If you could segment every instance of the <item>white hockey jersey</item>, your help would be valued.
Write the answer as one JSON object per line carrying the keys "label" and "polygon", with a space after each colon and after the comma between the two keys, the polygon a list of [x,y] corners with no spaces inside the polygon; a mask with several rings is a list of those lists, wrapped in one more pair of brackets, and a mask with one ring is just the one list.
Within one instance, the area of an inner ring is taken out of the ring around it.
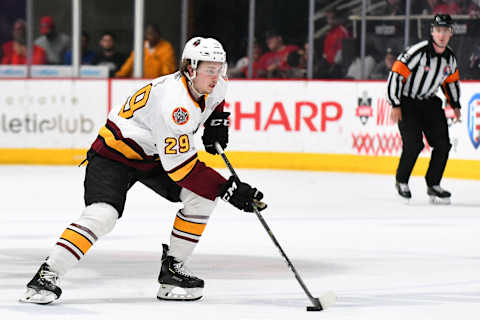
{"label": "white hockey jersey", "polygon": [[174,182],[178,183],[185,179],[193,170],[199,162],[193,136],[200,127],[216,108],[223,109],[224,102],[227,86],[227,81],[220,77],[212,93],[204,96],[200,102],[195,101],[188,88],[186,78],[179,72],[155,79],[146,84],[125,99],[123,104],[113,108],[109,114],[106,125],[102,127],[96,140],[92,145],[92,149],[103,156],[141,170],[148,170],[160,164]]}

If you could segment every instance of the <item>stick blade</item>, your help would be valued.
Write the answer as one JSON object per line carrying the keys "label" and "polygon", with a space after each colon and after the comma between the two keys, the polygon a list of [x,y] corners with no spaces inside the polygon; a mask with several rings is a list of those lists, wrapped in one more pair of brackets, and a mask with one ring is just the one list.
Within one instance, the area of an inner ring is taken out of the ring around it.
{"label": "stick blade", "polygon": [[337,298],[334,292],[333,291],[329,291],[327,292],[319,298],[321,304],[324,310],[325,309],[329,308],[332,306],[336,303],[337,299]]}
{"label": "stick blade", "polygon": [[319,298],[313,298],[314,305],[312,306],[307,306],[306,309],[308,311],[321,311],[326,309],[330,307],[336,303],[337,298],[334,292],[330,291],[323,295]]}

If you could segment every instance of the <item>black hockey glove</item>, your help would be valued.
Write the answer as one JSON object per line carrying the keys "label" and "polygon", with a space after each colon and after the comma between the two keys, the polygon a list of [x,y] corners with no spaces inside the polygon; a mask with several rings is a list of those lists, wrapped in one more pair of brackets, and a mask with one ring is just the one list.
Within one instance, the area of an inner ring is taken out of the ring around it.
{"label": "black hockey glove", "polygon": [[225,201],[227,201],[237,208],[246,212],[254,212],[254,206],[260,211],[265,209],[267,206],[264,202],[260,201],[263,197],[263,193],[256,189],[257,188],[252,188],[249,184],[238,181],[236,181],[232,175],[226,183],[225,183],[220,191],[219,196]]}
{"label": "black hockey glove", "polygon": [[224,150],[228,143],[228,136],[229,122],[228,117],[230,114],[230,112],[213,112],[210,116],[205,122],[205,126],[204,131],[202,136],[202,140],[206,151],[211,154],[216,155],[217,151],[214,144],[217,140]]}

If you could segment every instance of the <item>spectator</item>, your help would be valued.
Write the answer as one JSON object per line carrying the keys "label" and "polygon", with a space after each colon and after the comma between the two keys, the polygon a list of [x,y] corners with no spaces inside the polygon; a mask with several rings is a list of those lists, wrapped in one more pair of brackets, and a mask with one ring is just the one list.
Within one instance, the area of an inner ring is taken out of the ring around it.
{"label": "spectator", "polygon": [[342,40],[350,38],[350,34],[348,30],[342,25],[341,20],[337,11],[333,10],[328,12],[327,13],[327,23],[329,27],[329,30],[323,42],[323,58],[326,60],[321,64],[327,64],[321,69],[325,68],[324,74],[326,72],[323,76],[337,78],[342,76],[339,65],[341,62],[342,44]]}
{"label": "spectator", "polygon": [[[364,73],[364,79],[361,74],[362,61],[359,54],[360,52],[360,41],[357,39],[350,39],[344,42],[345,50],[343,50],[343,61],[347,68],[346,78],[358,80],[365,79],[369,78],[374,68],[376,63],[374,58],[370,53],[373,49],[373,47],[367,45],[367,51],[365,56]],[[350,54],[347,58],[347,52],[354,54]],[[348,47],[353,46],[353,49]]]}
{"label": "spectator", "polygon": [[305,53],[304,49],[300,49],[295,51],[290,52],[287,58],[287,63],[289,66],[289,68],[287,72],[287,78],[296,79],[306,78],[306,66],[304,63],[304,59]]}
{"label": "spectator", "polygon": [[[153,24],[148,24],[145,29],[144,59],[143,66],[143,78],[154,78],[169,74],[174,72],[176,67],[174,50],[172,46],[168,41],[161,39],[159,27]],[[118,77],[132,77],[133,67],[134,53],[132,52],[126,61],[115,75]]]}
{"label": "spectator", "polygon": [[40,30],[41,36],[35,40],[35,44],[41,47],[45,50],[47,57],[47,64],[53,64],[58,65],[62,64],[65,53],[70,47],[70,38],[65,34],[57,32],[55,24],[53,18],[50,16],[43,16],[40,20]]}
{"label": "spectator", "polygon": [[480,13],[480,9],[478,5],[476,4],[471,0],[457,0],[457,4],[460,9],[460,14],[467,14],[471,16],[472,17],[478,17]]}
{"label": "spectator", "polygon": [[441,0],[436,2],[438,3],[434,6],[433,10],[433,14],[460,14],[461,10],[459,6],[456,4],[456,0],[455,1],[447,0],[444,1]]}
{"label": "spectator", "polygon": [[422,0],[418,5],[418,11],[419,13],[424,15],[428,15],[433,13],[435,7],[439,1],[440,0]]}
{"label": "spectator", "polygon": [[474,8],[477,8],[477,14],[478,16],[478,11],[480,8],[480,0],[471,0],[471,4],[472,3]]}
{"label": "spectator", "polygon": [[294,45],[286,45],[283,40],[283,37],[275,30],[271,30],[266,32],[266,45],[270,51],[262,55],[258,63],[259,65],[257,75],[257,77],[280,78],[285,78],[289,67],[286,61],[287,57],[290,52],[298,50],[298,46]]}
{"label": "spectator", "polygon": [[[27,63],[26,52],[27,51],[26,44],[26,37],[25,39],[26,29],[25,23],[22,19],[17,19],[13,25],[12,38],[13,40],[7,42],[2,45],[1,64],[18,65],[23,65]],[[32,59],[32,64],[46,64],[46,52],[40,47],[34,44],[33,48]]]}
{"label": "spectator", "polygon": [[[84,65],[92,65],[94,61],[95,57],[95,53],[92,50],[88,49],[89,34],[84,31],[83,30],[81,37],[81,64]],[[71,65],[72,63],[72,50],[68,50],[65,54],[64,59],[64,64],[67,65]]]}
{"label": "spectator", "polygon": [[398,15],[404,15],[405,13],[405,1],[403,0],[383,0],[383,6],[373,12],[373,15],[391,15],[389,16]]}
{"label": "spectator", "polygon": [[473,51],[470,57],[469,62],[467,73],[468,78],[477,80],[480,79],[480,45],[477,45],[473,50]]}
{"label": "spectator", "polygon": [[383,61],[377,64],[372,72],[370,79],[380,79],[385,80],[387,79],[389,74],[392,69],[393,63],[395,62],[396,56],[392,48],[387,48]]}
{"label": "spectator", "polygon": [[93,62],[94,65],[100,65],[107,66],[109,70],[109,76],[113,77],[115,73],[119,70],[121,66],[124,62],[126,57],[121,53],[117,52],[115,48],[115,44],[116,38],[114,34],[109,32],[104,32],[99,41],[100,51],[97,53]]}
{"label": "spectator", "polygon": [[[305,42],[303,47],[291,53],[287,58],[287,62],[294,70],[288,72],[287,74],[289,78],[306,78],[308,70],[309,48],[309,42]],[[321,68],[322,68],[321,61],[319,62],[318,55],[317,57],[316,52],[314,49],[313,55],[312,78],[318,78],[322,77]]]}
{"label": "spectator", "polygon": [[440,13],[449,14],[468,14],[475,9],[476,5],[472,4],[471,0],[453,0],[455,1],[449,0],[424,0],[423,4],[420,8],[420,12],[425,15],[432,14]]}
{"label": "spectator", "polygon": [[[247,56],[240,58],[237,62],[234,68],[229,70],[230,77],[235,78],[248,78],[248,54]],[[254,60],[252,68],[252,76],[253,78],[257,77],[259,67],[259,61],[262,54],[262,49],[256,40],[253,46],[253,60]]]}

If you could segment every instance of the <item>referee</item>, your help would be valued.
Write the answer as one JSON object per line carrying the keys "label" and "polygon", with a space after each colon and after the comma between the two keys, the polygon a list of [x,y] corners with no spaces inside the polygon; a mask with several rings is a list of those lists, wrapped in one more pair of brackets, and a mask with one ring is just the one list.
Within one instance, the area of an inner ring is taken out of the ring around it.
{"label": "referee", "polygon": [[403,143],[402,152],[396,174],[396,188],[400,196],[407,199],[411,199],[411,194],[408,184],[410,176],[418,156],[424,147],[423,133],[432,149],[431,158],[426,176],[427,192],[433,203],[450,203],[451,193],[440,187],[440,183],[448,158],[449,151],[451,147],[446,117],[442,105],[442,101],[436,94],[440,86],[449,103],[453,108],[456,120],[460,121],[460,102],[459,73],[455,56],[452,50],[447,46],[453,32],[451,16],[447,14],[436,14],[431,25],[431,39],[420,42],[410,47],[397,58],[388,77],[388,88],[387,96],[392,107],[391,118],[393,122],[397,122]]}

